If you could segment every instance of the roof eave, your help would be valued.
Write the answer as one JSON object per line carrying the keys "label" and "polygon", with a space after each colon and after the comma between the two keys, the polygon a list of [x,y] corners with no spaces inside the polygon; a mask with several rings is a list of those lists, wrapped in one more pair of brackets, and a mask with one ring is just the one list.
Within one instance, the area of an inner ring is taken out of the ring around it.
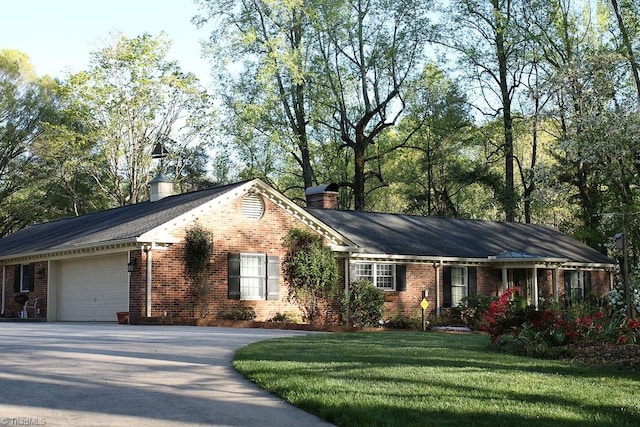
{"label": "roof eave", "polygon": [[125,250],[137,249],[141,245],[136,238],[128,238],[95,243],[65,247],[57,247],[40,251],[36,251],[0,256],[0,265],[8,265],[27,261],[31,262],[45,260],[49,260],[66,258],[103,253],[121,252]]}
{"label": "roof eave", "polygon": [[331,245],[337,247],[351,247],[360,250],[356,244],[333,228],[321,221],[306,210],[293,202],[258,178],[247,183],[255,191],[268,199],[277,205],[315,231],[330,242]]}

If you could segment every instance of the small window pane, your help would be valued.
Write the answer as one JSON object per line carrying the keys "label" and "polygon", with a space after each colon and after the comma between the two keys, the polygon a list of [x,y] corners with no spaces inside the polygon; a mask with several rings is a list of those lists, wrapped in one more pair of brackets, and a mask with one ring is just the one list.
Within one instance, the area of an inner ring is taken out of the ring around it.
{"label": "small window pane", "polygon": [[390,264],[376,264],[376,286],[380,288],[387,289],[394,289],[394,265]]}
{"label": "small window pane", "polygon": [[355,265],[355,280],[367,280],[374,284],[373,269],[373,264],[366,264],[360,263]]}

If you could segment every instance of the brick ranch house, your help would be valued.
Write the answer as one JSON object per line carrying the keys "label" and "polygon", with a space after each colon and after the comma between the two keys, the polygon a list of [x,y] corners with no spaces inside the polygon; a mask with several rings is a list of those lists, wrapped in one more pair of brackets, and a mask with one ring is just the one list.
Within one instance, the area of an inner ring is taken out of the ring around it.
{"label": "brick ranch house", "polygon": [[385,315],[417,316],[424,291],[429,302],[429,314],[439,314],[443,308],[457,305],[464,296],[476,294],[498,295],[510,286],[520,286],[529,304],[539,306],[543,300],[557,300],[564,295],[579,297],[591,293],[602,295],[612,287],[614,260],[557,231],[544,226],[337,210],[337,188],[331,184],[307,189],[307,208],[302,208],[259,179],[174,196],[161,179],[153,182],[151,201],[31,226],[0,240],[0,268],[2,276],[2,317],[19,317],[26,297],[31,305],[38,298],[37,309],[27,310],[29,317],[36,315],[49,321],[116,321],[116,312],[129,312],[132,322],[148,317],[167,316],[182,317],[194,314],[194,295],[186,271],[184,256],[186,231],[197,223],[212,232],[214,251],[206,277],[209,288],[205,305],[209,318],[218,318],[241,305],[253,307],[258,320],[267,320],[280,313],[298,311],[298,307],[287,302],[287,286],[282,277],[281,262],[284,256],[283,237],[294,227],[312,230],[322,235],[335,254],[342,272],[345,289],[353,279],[366,278],[385,291]]}

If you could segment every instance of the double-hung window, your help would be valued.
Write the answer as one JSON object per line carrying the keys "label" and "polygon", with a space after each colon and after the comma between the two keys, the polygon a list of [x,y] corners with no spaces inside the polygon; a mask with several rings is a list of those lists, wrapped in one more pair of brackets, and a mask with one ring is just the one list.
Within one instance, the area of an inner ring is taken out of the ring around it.
{"label": "double-hung window", "polygon": [[365,280],[369,281],[379,288],[386,290],[396,290],[396,264],[372,263],[355,263],[353,271],[353,280]]}
{"label": "double-hung window", "polygon": [[468,295],[468,282],[467,267],[451,267],[451,302],[454,307],[459,305],[462,301],[462,299]]}
{"label": "double-hung window", "polygon": [[275,300],[279,299],[279,257],[258,253],[244,253],[240,254],[229,254],[228,263],[228,296],[230,299],[253,300]]}
{"label": "double-hung window", "polygon": [[34,264],[26,264],[24,265],[16,265],[14,271],[14,292],[18,293],[25,292],[34,291]]}
{"label": "double-hung window", "polygon": [[240,289],[241,299],[252,300],[264,299],[266,290],[265,282],[266,280],[266,256],[263,254],[241,254],[240,263]]}
{"label": "double-hung window", "polygon": [[578,300],[582,298],[584,294],[583,291],[583,283],[581,271],[575,270],[566,270],[565,273],[565,282],[566,289],[569,293],[571,300]]}

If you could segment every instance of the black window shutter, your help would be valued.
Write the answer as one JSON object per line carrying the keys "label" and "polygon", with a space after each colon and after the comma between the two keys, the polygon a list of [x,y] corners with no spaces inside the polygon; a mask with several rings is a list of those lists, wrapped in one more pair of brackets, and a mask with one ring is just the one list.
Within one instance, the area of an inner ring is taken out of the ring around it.
{"label": "black window shutter", "polygon": [[447,308],[452,306],[452,300],[451,277],[451,267],[447,266],[443,266],[443,307]]}
{"label": "black window shutter", "polygon": [[468,294],[469,296],[473,296],[477,295],[477,268],[475,267],[470,267],[472,266],[468,267]]}
{"label": "black window shutter", "polygon": [[267,300],[279,300],[279,275],[280,265],[278,256],[267,256]]}
{"label": "black window shutter", "polygon": [[406,278],[406,272],[407,266],[403,264],[400,264],[396,265],[396,285],[395,290],[398,291],[406,291],[406,285],[407,287]]}
{"label": "black window shutter", "polygon": [[34,291],[34,267],[36,266],[32,263],[24,267],[24,280],[27,285],[27,287],[30,292]]}
{"label": "black window shutter", "polygon": [[571,290],[570,275],[570,271],[564,270],[563,272],[564,288],[564,292],[565,298],[570,299],[571,297]]}
{"label": "black window shutter", "polygon": [[240,300],[240,254],[233,254],[229,253],[228,256],[228,298],[233,299]]}
{"label": "black window shutter", "polygon": [[14,266],[14,284],[13,288],[15,293],[19,293],[21,290],[21,285],[22,267],[21,265],[18,265]]}
{"label": "black window shutter", "polygon": [[592,286],[592,282],[591,278],[592,274],[591,271],[585,271],[584,274],[584,295],[582,295],[586,298],[590,296],[589,295],[591,292]]}

